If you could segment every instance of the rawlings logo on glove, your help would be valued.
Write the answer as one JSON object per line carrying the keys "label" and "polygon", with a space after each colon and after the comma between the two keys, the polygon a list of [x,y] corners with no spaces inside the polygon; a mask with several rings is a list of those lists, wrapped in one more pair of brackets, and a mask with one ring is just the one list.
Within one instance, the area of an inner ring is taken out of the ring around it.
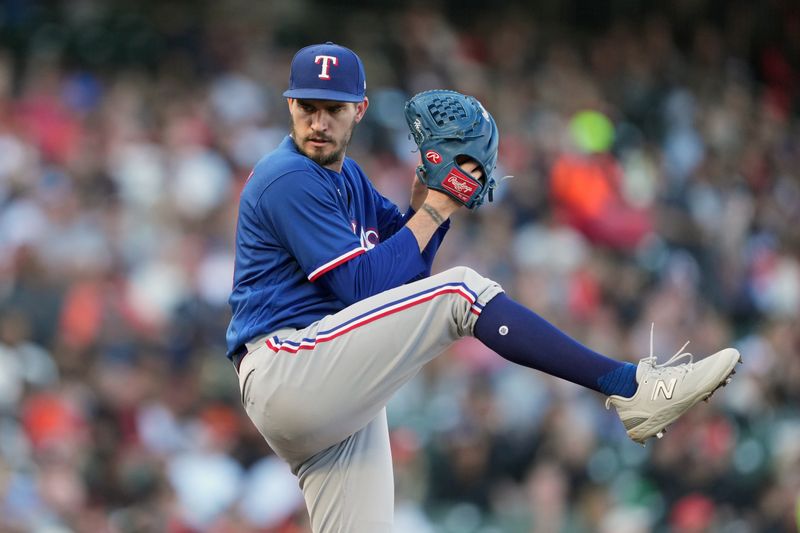
{"label": "rawlings logo on glove", "polygon": [[[429,188],[443,192],[471,209],[481,205],[488,193],[490,202],[496,182],[492,176],[497,160],[499,133],[493,118],[474,97],[447,90],[434,90],[417,94],[405,104],[405,116],[412,135],[423,156],[422,163],[417,169],[417,176]],[[464,157],[477,161],[484,175],[479,182],[461,168],[457,161],[465,161]]]}
{"label": "rawlings logo on glove", "polygon": [[477,190],[481,187],[480,183],[460,172],[457,168],[453,168],[442,183],[442,187],[452,196],[466,204]]}
{"label": "rawlings logo on glove", "polygon": [[425,157],[428,161],[434,164],[438,164],[441,163],[441,155],[436,152],[432,150],[430,150],[426,152]]}

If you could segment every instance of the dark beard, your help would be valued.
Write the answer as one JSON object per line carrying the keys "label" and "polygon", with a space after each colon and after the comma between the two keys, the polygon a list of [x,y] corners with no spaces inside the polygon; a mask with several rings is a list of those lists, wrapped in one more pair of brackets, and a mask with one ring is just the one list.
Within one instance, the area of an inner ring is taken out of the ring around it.
{"label": "dark beard", "polygon": [[317,155],[311,154],[305,151],[301,145],[302,140],[299,139],[294,129],[293,125],[290,125],[290,133],[299,151],[314,162],[323,167],[336,163],[342,160],[350,141],[356,123],[354,120],[350,130],[347,136],[343,141],[340,148],[329,154],[325,155],[321,154]]}
{"label": "dark beard", "polygon": [[304,152],[303,153],[319,165],[325,167],[332,164],[342,160],[348,143],[344,143],[340,149],[333,152],[327,155],[319,155],[315,156]]}

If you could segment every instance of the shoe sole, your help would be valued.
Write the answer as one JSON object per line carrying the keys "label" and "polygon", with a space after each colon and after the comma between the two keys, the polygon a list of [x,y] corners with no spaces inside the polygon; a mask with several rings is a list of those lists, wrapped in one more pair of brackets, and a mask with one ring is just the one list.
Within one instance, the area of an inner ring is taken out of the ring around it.
{"label": "shoe sole", "polygon": [[737,356],[727,368],[718,384],[710,391],[699,392],[678,403],[663,409],[628,431],[629,437],[634,441],[644,446],[647,439],[655,436],[660,439],[667,430],[667,426],[675,421],[689,409],[701,401],[707,401],[719,388],[724,387],[731,381],[736,365],[742,363],[741,355],[734,349],[730,349],[736,352]]}

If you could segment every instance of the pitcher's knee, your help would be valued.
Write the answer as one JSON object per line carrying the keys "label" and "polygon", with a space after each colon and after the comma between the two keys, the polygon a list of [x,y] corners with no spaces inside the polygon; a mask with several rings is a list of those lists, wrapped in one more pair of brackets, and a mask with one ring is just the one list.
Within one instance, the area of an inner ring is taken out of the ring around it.
{"label": "pitcher's knee", "polygon": [[470,267],[462,266],[457,266],[440,273],[448,283],[463,283],[466,289],[477,298],[483,300],[487,299],[481,295],[491,297],[497,292],[501,292],[502,288],[494,281],[482,275]]}
{"label": "pitcher's knee", "polygon": [[471,268],[464,266],[458,266],[445,271],[440,274],[444,283],[461,285],[459,292],[464,298],[455,297],[451,299],[453,316],[456,332],[459,337],[471,334],[474,322],[480,314],[483,305],[503,289],[495,282],[483,276]]}

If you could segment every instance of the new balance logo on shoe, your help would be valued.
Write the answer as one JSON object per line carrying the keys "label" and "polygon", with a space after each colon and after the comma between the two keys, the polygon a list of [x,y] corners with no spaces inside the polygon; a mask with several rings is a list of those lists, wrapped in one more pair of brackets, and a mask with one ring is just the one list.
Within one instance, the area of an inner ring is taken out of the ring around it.
{"label": "new balance logo on shoe", "polygon": [[663,394],[664,398],[668,400],[672,399],[675,387],[677,381],[676,377],[669,380],[669,385],[667,385],[665,381],[661,379],[657,380],[654,387],[651,399],[655,401],[660,393]]}

